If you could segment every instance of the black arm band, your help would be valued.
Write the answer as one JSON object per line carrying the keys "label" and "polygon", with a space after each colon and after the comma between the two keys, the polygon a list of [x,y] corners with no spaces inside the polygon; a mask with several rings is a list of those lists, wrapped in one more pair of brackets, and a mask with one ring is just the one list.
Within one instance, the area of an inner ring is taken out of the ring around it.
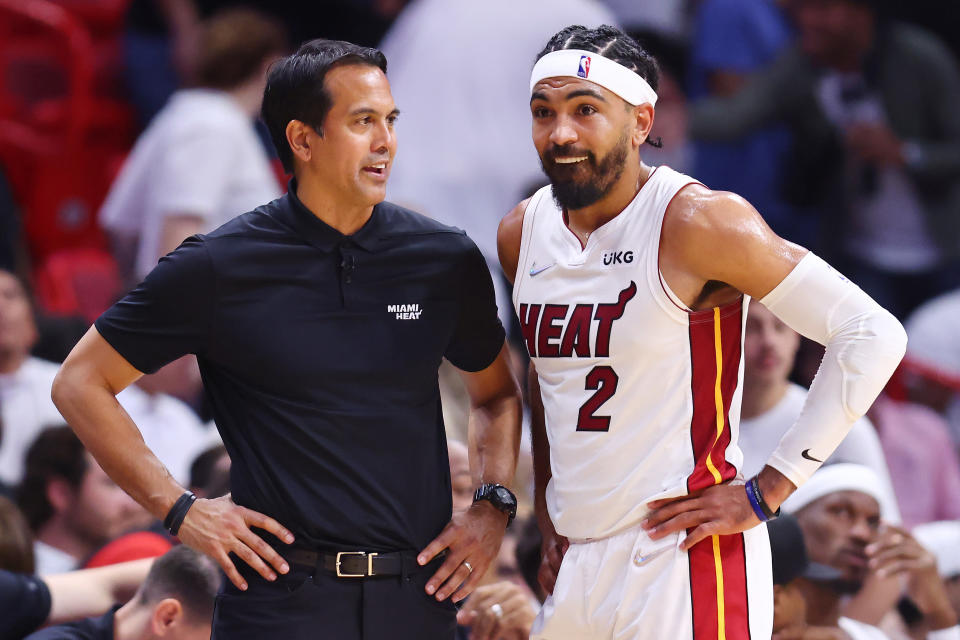
{"label": "black arm band", "polygon": [[767,520],[779,517],[781,512],[779,507],[776,512],[772,511],[766,502],[759,487],[758,476],[753,476],[748,482],[761,509],[766,516]]}
{"label": "black arm band", "polygon": [[164,519],[163,526],[171,535],[176,536],[184,520],[187,513],[197,498],[191,491],[187,491],[178,498]]}

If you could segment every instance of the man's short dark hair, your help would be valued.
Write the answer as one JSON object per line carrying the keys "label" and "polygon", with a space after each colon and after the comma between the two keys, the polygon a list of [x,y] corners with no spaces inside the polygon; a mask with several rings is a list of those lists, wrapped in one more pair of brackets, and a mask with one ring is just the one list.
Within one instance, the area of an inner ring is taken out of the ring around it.
{"label": "man's short dark hair", "polygon": [[183,545],[178,545],[154,561],[148,574],[139,590],[140,602],[144,604],[156,603],[166,598],[173,598],[179,601],[189,619],[193,621],[212,620],[215,599],[221,582],[221,576],[218,565],[210,558]]}
{"label": "man's short dark hair", "polygon": [[[599,54],[633,71],[645,79],[653,90],[657,91],[659,87],[660,73],[659,67],[654,57],[629,35],[617,28],[609,25],[602,25],[594,29],[589,29],[581,25],[571,25],[555,34],[537,56],[537,60],[554,51],[573,49],[579,49]],[[657,141],[647,139],[648,143],[656,147],[663,146]]]}
{"label": "man's short dark hair", "polygon": [[291,173],[293,169],[293,155],[286,138],[286,127],[291,120],[299,120],[310,126],[322,137],[324,120],[332,106],[332,98],[325,85],[325,76],[331,69],[348,64],[357,64],[377,67],[386,72],[387,62],[383,53],[376,49],[361,46],[345,41],[315,39],[305,43],[292,55],[282,59],[274,64],[269,74],[262,104],[261,115],[270,133],[271,138],[285,169]]}
{"label": "man's short dark hair", "polygon": [[54,515],[53,508],[47,497],[47,488],[50,481],[56,478],[66,481],[71,487],[78,488],[82,483],[89,466],[85,448],[68,425],[45,428],[29,448],[26,455],[23,480],[17,493],[17,504],[35,533]]}

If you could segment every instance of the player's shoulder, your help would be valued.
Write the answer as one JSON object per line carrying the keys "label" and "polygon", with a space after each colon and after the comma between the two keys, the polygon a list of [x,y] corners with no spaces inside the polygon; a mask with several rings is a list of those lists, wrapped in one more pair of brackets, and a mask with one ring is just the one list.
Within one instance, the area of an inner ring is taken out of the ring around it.
{"label": "player's shoulder", "polygon": [[733,237],[743,233],[750,233],[756,231],[756,225],[763,224],[758,212],[742,197],[732,192],[713,190],[700,183],[694,182],[683,187],[668,204],[663,225],[664,239],[672,239],[684,242],[694,240],[704,235],[714,237],[718,234]]}
{"label": "player's shoulder", "polygon": [[532,199],[532,197],[523,200],[514,207],[501,219],[498,229],[498,238],[503,237],[506,239],[515,239],[518,243],[522,231],[523,223],[526,211]]}
{"label": "player's shoulder", "polygon": [[524,218],[529,205],[533,198],[531,197],[520,202],[504,216],[498,226],[497,239],[498,256],[503,270],[509,280],[513,282],[519,262]]}

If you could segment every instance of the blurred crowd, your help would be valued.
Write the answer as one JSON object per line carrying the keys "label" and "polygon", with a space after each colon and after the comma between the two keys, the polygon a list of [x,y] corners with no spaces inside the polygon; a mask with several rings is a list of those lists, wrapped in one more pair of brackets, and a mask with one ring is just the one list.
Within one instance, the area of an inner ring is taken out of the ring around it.
{"label": "blurred crowd", "polygon": [[[0,571],[0,593],[13,575],[34,576],[55,598],[33,625],[108,614],[119,620],[178,619],[182,638],[201,637],[216,591],[215,567],[183,549],[108,477],[65,424],[49,398],[58,365],[96,317],[182,241],[284,193],[287,179],[257,116],[269,64],[314,36],[343,39],[383,49],[394,96],[400,109],[398,160],[388,187],[388,199],[467,230],[486,257],[494,276],[503,324],[514,326],[508,284],[499,271],[494,233],[502,214],[545,182],[529,136],[528,79],[534,56],[550,35],[568,24],[622,25],[659,60],[663,74],[653,133],[663,145],[643,151],[647,164],[667,164],[715,189],[735,191],[754,205],[777,233],[818,253],[906,323],[908,355],[887,388],[823,468],[783,508],[792,514],[772,524],[777,638],[934,638],[960,614],[960,331],[960,72],[960,17],[934,0],[900,3],[884,0],[483,0],[270,0],[0,0]],[[201,497],[229,493],[229,459],[210,420],[195,359],[186,357],[139,381],[117,397],[173,476]],[[746,477],[758,471],[797,416],[823,352],[756,303],[747,317],[740,440]],[[537,581],[540,545],[532,515],[529,441],[523,447],[516,486],[522,506],[494,568],[460,611],[463,638],[525,638],[545,594]],[[469,507],[473,492],[466,452],[466,396],[447,369],[441,370],[455,509]],[[0,624],[0,638],[24,637],[27,628]],[[514,357],[521,380],[525,357],[518,341]],[[120,576],[95,572],[108,565],[128,568]],[[160,556],[154,564],[116,564]]]}

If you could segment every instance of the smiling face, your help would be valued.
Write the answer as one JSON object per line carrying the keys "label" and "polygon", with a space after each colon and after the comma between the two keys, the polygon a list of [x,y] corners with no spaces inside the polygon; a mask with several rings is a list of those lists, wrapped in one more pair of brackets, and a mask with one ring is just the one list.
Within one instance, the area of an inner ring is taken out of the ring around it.
{"label": "smiling face", "polygon": [[333,197],[334,201],[354,206],[373,206],[385,199],[387,181],[397,148],[394,126],[398,114],[385,73],[377,67],[359,64],[347,64],[330,70],[324,78],[325,87],[332,100],[332,106],[324,121],[322,136],[312,130],[307,134],[310,154],[302,172],[304,179],[312,179]]}
{"label": "smiling face", "polygon": [[633,181],[639,168],[639,145],[645,140],[652,122],[652,106],[633,107],[611,91],[587,80],[569,77],[556,77],[542,80],[534,86],[530,104],[533,121],[533,139],[544,170],[551,182],[555,199],[564,209],[577,210],[592,205],[605,197],[626,174]]}

